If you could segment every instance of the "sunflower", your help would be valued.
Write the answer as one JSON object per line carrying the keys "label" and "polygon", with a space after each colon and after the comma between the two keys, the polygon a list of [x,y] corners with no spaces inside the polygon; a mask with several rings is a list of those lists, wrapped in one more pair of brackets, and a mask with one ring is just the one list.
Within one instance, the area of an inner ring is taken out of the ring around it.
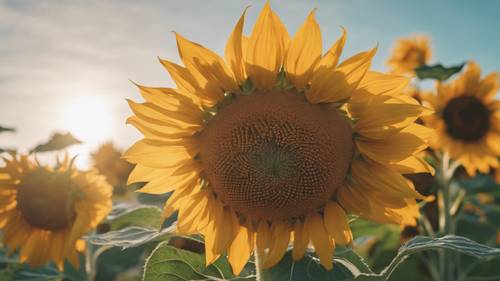
{"label": "sunflower", "polygon": [[17,156],[13,153],[11,159],[4,158],[5,164],[0,170],[0,228],[3,232],[3,242],[12,252],[19,249],[20,261],[26,262],[32,266],[40,266],[52,260],[61,271],[66,258],[75,267],[79,266],[78,252],[85,250],[85,242],[80,238],[86,233],[97,225],[107,214],[111,208],[111,188],[104,178],[90,172],[80,172],[74,169],[67,158],[59,163],[57,168],[43,166],[31,160],[25,155]]}
{"label": "sunflower", "polygon": [[114,187],[113,191],[114,195],[122,196],[127,194],[128,189],[126,188],[128,176],[133,168],[131,164],[121,158],[122,152],[113,145],[113,143],[109,142],[103,144],[93,153],[91,155],[93,163],[93,167],[101,174],[105,176],[107,181]]}
{"label": "sunflower", "polygon": [[427,64],[431,58],[432,54],[430,46],[430,41],[428,37],[421,35],[410,38],[404,38],[398,40],[387,63],[390,68],[392,73],[403,74],[414,74],[414,69]]}
{"label": "sunflower", "polygon": [[427,116],[424,120],[429,127],[437,129],[437,137],[431,142],[432,148],[444,150],[449,153],[452,158],[458,160],[464,167],[469,175],[475,175],[477,170],[483,173],[488,173],[491,167],[495,168],[499,167],[498,158],[500,154],[500,102],[494,98],[499,87],[499,73],[492,73],[482,79],[480,75],[481,71],[479,66],[471,61],[463,74],[454,81],[448,84],[442,83],[437,84],[437,95],[424,95],[424,103],[435,110],[435,114]]}
{"label": "sunflower", "polygon": [[376,49],[357,54],[338,64],[346,38],[346,31],[324,55],[320,30],[313,10],[293,38],[289,37],[286,28],[267,3],[261,12],[250,36],[242,35],[245,13],[241,16],[228,40],[225,51],[226,61],[213,52],[176,34],[179,53],[184,66],[165,60],[160,60],[177,85],[176,89],[138,86],[145,103],[128,102],[134,114],[127,120],[146,136],[126,151],[124,157],[136,165],[129,178],[129,182],[149,182],[139,191],[154,194],[173,192],[164,206],[164,216],[168,217],[178,211],[178,231],[186,234],[201,233],[205,236],[206,263],[210,264],[226,253],[235,274],[239,273],[255,250],[264,269],[275,265],[284,255],[289,244],[293,242],[293,259],[302,259],[311,241],[323,267],[332,269],[332,256],[336,245],[351,244],[352,238],[346,212],[382,223],[414,224],[419,212],[415,199],[421,197],[401,174],[432,170],[416,154],[427,147],[425,138],[430,130],[413,122],[427,111],[413,99],[401,93],[410,81],[402,77],[368,71]]}

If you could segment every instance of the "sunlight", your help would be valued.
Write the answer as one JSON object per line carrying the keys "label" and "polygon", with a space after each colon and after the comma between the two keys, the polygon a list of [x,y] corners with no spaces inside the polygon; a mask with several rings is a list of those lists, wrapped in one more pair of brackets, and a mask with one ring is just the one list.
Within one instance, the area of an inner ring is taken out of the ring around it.
{"label": "sunlight", "polygon": [[80,166],[88,166],[90,163],[90,152],[96,149],[99,144],[111,139],[114,135],[117,120],[110,102],[105,98],[95,95],[80,95],[69,98],[62,103],[60,114],[60,123],[59,128],[63,131],[70,131],[75,137],[83,142],[83,144],[72,147],[68,150],[72,153],[78,154],[77,163]]}

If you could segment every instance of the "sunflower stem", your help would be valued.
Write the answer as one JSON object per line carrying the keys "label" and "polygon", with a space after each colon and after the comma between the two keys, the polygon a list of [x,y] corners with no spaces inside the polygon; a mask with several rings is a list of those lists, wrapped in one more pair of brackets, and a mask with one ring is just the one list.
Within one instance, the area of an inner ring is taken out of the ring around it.
{"label": "sunflower stem", "polygon": [[262,261],[259,252],[259,251],[256,246],[254,252],[254,259],[256,271],[256,281],[264,281],[264,279],[262,276]]}
{"label": "sunflower stem", "polygon": [[85,257],[85,268],[87,279],[89,281],[94,281],[96,273],[95,271],[95,267],[93,255],[93,245],[92,245],[89,243],[88,242],[86,246]]}
{"label": "sunflower stem", "polygon": [[[442,232],[443,236],[454,234],[454,229],[452,219],[452,201],[450,189],[453,176],[455,171],[458,166],[456,163],[451,164],[451,161],[448,153],[444,152],[442,156],[441,163],[441,169],[440,173],[442,190],[443,209],[442,211],[443,217]],[[444,250],[440,255],[441,267],[441,280],[446,281],[451,281],[455,280],[453,274],[454,276],[454,265],[452,260],[453,256],[449,251]]]}

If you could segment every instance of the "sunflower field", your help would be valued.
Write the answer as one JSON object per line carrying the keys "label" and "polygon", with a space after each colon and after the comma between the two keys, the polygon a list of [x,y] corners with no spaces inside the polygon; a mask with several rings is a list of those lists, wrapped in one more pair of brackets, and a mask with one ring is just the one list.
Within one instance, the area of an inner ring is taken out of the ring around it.
{"label": "sunflower field", "polygon": [[[218,17],[218,22],[231,27],[222,51],[213,51],[176,31],[172,32],[178,52],[158,59],[172,82],[153,86],[134,77],[119,79],[134,88],[138,95],[116,94],[119,103],[128,103],[128,117],[118,121],[136,134],[124,140],[111,134],[105,107],[85,97],[70,105],[60,105],[66,113],[59,121],[72,127],[51,126],[53,134],[46,140],[33,139],[30,146],[20,144],[27,135],[21,125],[10,120],[29,120],[37,129],[45,124],[21,106],[36,102],[23,98],[17,109],[0,98],[0,137],[10,141],[0,141],[0,281],[19,280],[112,281],[179,281],[198,280],[299,281],[346,280],[369,281],[471,281],[500,280],[500,72],[488,71],[471,57],[458,61],[443,61],[432,45],[446,39],[407,31],[406,36],[352,49],[347,35],[357,38],[347,27],[338,27],[337,36],[321,31],[319,21],[326,24],[331,18],[310,4],[310,12],[291,29],[273,8],[286,12],[287,2],[259,1],[251,4],[235,2],[241,15]],[[382,48],[390,50],[381,69],[372,67]],[[0,7],[0,17],[15,18],[14,10],[9,2]],[[29,28],[40,28],[44,22],[33,20]],[[87,126],[93,140],[80,132]],[[129,52],[126,56],[139,56],[139,52]],[[58,39],[63,46],[72,42]],[[181,13],[186,22],[193,19]],[[0,87],[4,80],[0,70]]]}

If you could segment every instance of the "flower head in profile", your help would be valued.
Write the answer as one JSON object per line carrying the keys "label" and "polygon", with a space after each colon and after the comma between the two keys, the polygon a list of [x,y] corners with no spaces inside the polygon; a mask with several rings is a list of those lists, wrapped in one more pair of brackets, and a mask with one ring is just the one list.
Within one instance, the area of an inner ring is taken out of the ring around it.
{"label": "flower head in profile", "polygon": [[13,153],[9,159],[4,158],[5,165],[0,168],[0,199],[2,203],[0,207],[0,228],[3,232],[3,243],[12,251],[19,250],[20,260],[34,266],[41,266],[50,261],[54,262],[58,268],[62,270],[65,258],[75,267],[79,266],[78,252],[82,252],[85,248],[85,242],[80,238],[94,227],[107,215],[111,208],[111,188],[104,178],[91,172],[81,172],[74,169],[67,158],[58,164],[57,168],[43,166],[24,155],[17,156]]}
{"label": "flower head in profile", "polygon": [[430,134],[428,129],[413,122],[426,111],[416,101],[401,93],[408,83],[408,78],[372,72],[369,68],[376,49],[359,53],[339,63],[346,38],[346,31],[324,54],[320,29],[313,10],[294,36],[290,36],[279,18],[266,3],[249,37],[242,34],[245,14],[241,16],[228,40],[225,50],[225,60],[213,52],[176,34],[178,48],[183,66],[167,60],[160,60],[175,82],[177,88],[157,88],[138,86],[145,103],[128,102],[134,113],[127,121],[144,134],[145,138],[134,144],[125,154],[125,158],[136,165],[129,178],[129,182],[149,182],[139,191],[156,194],[172,192],[164,208],[165,218],[178,211],[178,231],[185,234],[201,233],[205,236],[206,260],[208,265],[226,252],[235,273],[239,273],[254,251],[258,252],[264,267],[272,267],[283,257],[290,243],[294,245],[292,255],[295,260],[301,259],[311,243],[325,268],[332,268],[332,258],[336,245],[351,244],[352,238],[346,212],[382,223],[414,224],[419,213],[415,200],[422,197],[401,174],[432,170],[416,154],[427,147],[425,138]]}
{"label": "flower head in profile", "polygon": [[481,68],[475,63],[471,61],[463,73],[454,81],[450,83],[437,83],[436,95],[424,95],[424,103],[435,110],[435,114],[427,116],[424,120],[429,127],[437,129],[437,136],[431,144],[436,149],[440,149],[449,153],[452,158],[458,160],[464,167],[469,175],[474,175],[478,169],[481,173],[489,173],[490,167],[499,168],[498,158],[500,154],[500,102],[495,97],[499,87],[499,73],[492,73],[481,79]]}
{"label": "flower head in profile", "polygon": [[392,73],[399,74],[414,74],[414,69],[427,64],[431,58],[432,54],[430,43],[430,39],[426,36],[421,35],[409,38],[404,38],[397,40],[394,48],[389,59],[388,58],[387,64],[390,68]]}
{"label": "flower head in profile", "polygon": [[129,189],[127,187],[127,178],[133,168],[131,164],[121,158],[123,153],[110,142],[101,145],[95,152],[91,154],[93,166],[99,173],[105,176],[107,181],[113,186],[113,191],[114,195],[121,196],[125,195]]}

